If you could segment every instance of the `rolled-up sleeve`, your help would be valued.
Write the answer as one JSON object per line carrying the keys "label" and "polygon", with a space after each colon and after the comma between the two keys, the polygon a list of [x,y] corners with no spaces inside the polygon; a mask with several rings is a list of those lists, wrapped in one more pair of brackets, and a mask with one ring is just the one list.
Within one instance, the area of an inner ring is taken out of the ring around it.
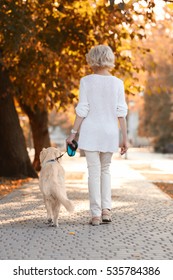
{"label": "rolled-up sleeve", "polygon": [[126,117],[128,109],[127,104],[125,98],[124,85],[122,81],[119,87],[118,97],[117,112],[117,117]]}
{"label": "rolled-up sleeve", "polygon": [[83,117],[84,118],[88,115],[89,109],[89,104],[87,98],[86,92],[83,80],[81,78],[80,82],[79,93],[79,102],[76,108],[75,109],[76,113],[79,117]]}

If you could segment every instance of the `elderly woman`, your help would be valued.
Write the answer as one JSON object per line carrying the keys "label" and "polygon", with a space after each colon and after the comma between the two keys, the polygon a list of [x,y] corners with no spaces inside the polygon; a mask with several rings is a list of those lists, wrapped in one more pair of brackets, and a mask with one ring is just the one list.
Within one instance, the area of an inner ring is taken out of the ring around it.
{"label": "elderly woman", "polygon": [[118,151],[119,145],[119,136],[118,119],[122,133],[121,154],[122,156],[127,150],[127,137],[126,122],[125,118],[127,113],[127,105],[125,99],[124,88],[123,81],[116,77],[111,75],[110,71],[114,66],[114,54],[110,47],[105,45],[99,45],[92,48],[86,56],[86,60],[92,69],[93,73],[82,78],[80,81],[79,102],[76,108],[76,117],[71,134],[66,140],[68,144],[72,144],[77,132],[79,132],[79,136],[78,147],[84,151],[86,156],[89,177],[88,183],[91,217],[91,224],[95,226],[99,225],[103,222],[108,223],[112,221],[111,214],[111,187],[110,166],[113,153]]}

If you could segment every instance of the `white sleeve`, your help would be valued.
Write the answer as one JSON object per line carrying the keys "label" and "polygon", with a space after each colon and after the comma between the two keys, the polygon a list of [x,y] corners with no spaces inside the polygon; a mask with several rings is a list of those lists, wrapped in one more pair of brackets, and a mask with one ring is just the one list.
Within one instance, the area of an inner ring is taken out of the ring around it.
{"label": "white sleeve", "polygon": [[86,93],[83,80],[81,78],[80,82],[79,93],[79,102],[76,108],[75,107],[76,113],[79,117],[83,117],[85,118],[88,114],[89,110],[89,106]]}
{"label": "white sleeve", "polygon": [[128,108],[127,105],[125,98],[124,85],[122,81],[119,87],[118,96],[117,114],[117,117],[126,117]]}

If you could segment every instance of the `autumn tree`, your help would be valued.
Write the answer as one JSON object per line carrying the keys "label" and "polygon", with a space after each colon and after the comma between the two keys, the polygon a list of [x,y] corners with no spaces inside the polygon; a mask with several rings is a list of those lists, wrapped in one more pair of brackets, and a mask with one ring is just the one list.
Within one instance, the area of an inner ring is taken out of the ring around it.
{"label": "autumn tree", "polygon": [[[79,78],[79,72],[86,49],[87,33],[91,27],[86,7],[91,8],[87,0],[87,6],[81,9],[76,1],[71,1],[70,6],[67,0],[57,6],[50,1],[36,1],[25,3],[22,1],[4,1],[3,12],[4,19],[3,22],[3,40],[5,52],[3,62],[6,67],[10,69],[10,75],[16,89],[15,96],[22,108],[29,117],[34,139],[35,153],[34,167],[39,170],[39,153],[42,148],[51,145],[48,137],[47,120],[48,120],[47,113],[48,108],[52,109],[55,103],[58,108],[62,107],[66,108],[74,97],[72,89],[77,86],[77,81]],[[21,27],[21,22],[25,22],[25,25]],[[11,35],[10,40],[7,34]],[[15,47],[12,45],[15,41]]]}
{"label": "autumn tree", "polygon": [[[0,10],[0,37],[3,54],[1,61],[4,68],[8,69],[10,78],[13,85],[13,95],[18,101],[20,105],[29,117],[34,139],[35,153],[34,167],[39,170],[39,153],[42,147],[50,144],[47,127],[47,112],[55,106],[57,108],[67,108],[68,104],[71,103],[76,96],[74,91],[78,84],[80,77],[90,71],[85,66],[85,54],[92,45],[106,43],[110,45],[116,54],[116,67],[114,71],[119,76],[124,76],[126,80],[133,78],[134,71],[137,71],[134,62],[128,52],[131,46],[130,42],[135,39],[145,37],[145,24],[149,21],[153,20],[153,13],[154,1],[145,1],[144,7],[140,0],[136,7],[136,1],[129,1],[126,5],[123,0],[120,4],[115,4],[114,1],[105,1],[101,0],[96,2],[89,0],[81,1],[69,0],[56,2],[48,0],[19,1],[2,0]],[[127,86],[131,83],[126,83],[127,87],[127,93],[132,92],[133,86]]]}
{"label": "autumn tree", "polygon": [[[2,69],[4,68],[0,64],[0,176],[8,177],[21,178],[31,177],[35,178],[37,175],[31,164],[26,148],[24,137],[19,122],[18,116],[15,107],[13,99],[11,94],[11,90],[12,84],[11,84],[7,70]],[[3,159],[9,159],[7,160]]]}
{"label": "autumn tree", "polygon": [[156,26],[150,29],[151,36],[145,43],[150,47],[151,51],[149,55],[146,58],[145,62],[145,66],[147,70],[147,77],[144,98],[144,107],[141,113],[140,134],[150,137],[152,141],[155,151],[163,152],[167,152],[172,151],[171,145],[173,145],[173,114],[172,116],[173,108],[173,57],[172,53],[173,35],[173,27],[171,19],[171,11],[167,12],[167,17],[162,21],[158,22]]}
{"label": "autumn tree", "polygon": [[[68,1],[63,1],[63,5],[61,4],[57,6],[50,1],[34,1],[30,2],[16,1],[3,1],[1,12],[2,25],[3,29],[1,30],[3,47],[3,64],[9,71],[15,90],[14,95],[22,108],[29,117],[34,140],[35,152],[34,168],[39,169],[39,154],[42,147],[50,146],[47,124],[48,118],[47,109],[52,107],[56,103],[57,107],[67,107],[68,103],[71,103],[74,96],[71,90],[77,84],[75,79],[78,79],[79,62],[86,43],[86,37],[84,34],[89,27],[86,15],[81,15],[76,1],[76,8],[69,5],[64,13],[64,8]],[[86,22],[83,26],[85,31],[81,30],[81,23],[86,17]],[[74,60],[73,57],[77,57],[76,64]],[[68,59],[67,63],[64,61]]]}

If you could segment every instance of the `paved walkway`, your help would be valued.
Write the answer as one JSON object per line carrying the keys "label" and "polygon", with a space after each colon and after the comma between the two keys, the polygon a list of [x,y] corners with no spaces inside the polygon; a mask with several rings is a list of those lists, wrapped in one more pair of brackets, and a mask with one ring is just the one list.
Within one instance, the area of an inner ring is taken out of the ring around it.
{"label": "paved walkway", "polygon": [[[54,228],[48,227],[45,222],[46,213],[38,186],[38,181],[34,180],[0,200],[0,259],[16,260],[21,259],[49,260],[53,259],[66,260],[90,260],[94,259],[117,260],[131,260],[135,259],[142,260],[173,260],[173,200],[148,181],[141,175],[139,171],[134,170],[130,167],[131,163],[147,162],[152,160],[152,164],[172,167],[172,159],[158,158],[154,155],[149,157],[145,154],[138,155],[129,153],[127,160],[121,159],[114,159],[111,167],[112,177],[112,206],[113,222],[109,225],[104,224],[98,227],[94,227],[88,224],[89,217],[88,204],[87,179],[87,171],[85,158],[76,157],[74,158],[63,157],[63,165],[66,171],[66,182],[69,199],[72,199],[75,205],[75,212],[69,215],[62,206],[59,222],[59,228]],[[166,172],[166,169],[162,168],[162,172]]]}

